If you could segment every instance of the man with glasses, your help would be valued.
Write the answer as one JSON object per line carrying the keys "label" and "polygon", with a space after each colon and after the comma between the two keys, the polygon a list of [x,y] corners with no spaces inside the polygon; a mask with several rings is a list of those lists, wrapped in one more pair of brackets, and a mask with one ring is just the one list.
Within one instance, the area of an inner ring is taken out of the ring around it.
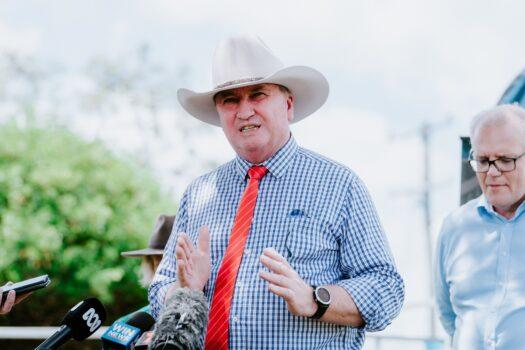
{"label": "man with glasses", "polygon": [[444,220],[437,247],[435,281],[437,305],[443,326],[452,339],[453,349],[522,349],[525,343],[525,333],[522,328],[525,323],[525,214],[525,156],[525,109],[515,105],[502,105],[481,113],[472,120],[470,133],[472,148],[470,164],[476,173],[483,194],[460,207]]}

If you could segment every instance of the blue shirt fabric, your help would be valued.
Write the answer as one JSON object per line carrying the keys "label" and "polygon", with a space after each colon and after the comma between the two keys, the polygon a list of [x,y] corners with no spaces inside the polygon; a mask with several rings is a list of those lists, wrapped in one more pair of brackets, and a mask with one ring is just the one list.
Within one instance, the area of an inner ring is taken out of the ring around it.
{"label": "blue shirt fabric", "polygon": [[[375,209],[364,185],[352,171],[330,160],[298,146],[293,137],[276,154],[262,164],[268,168],[268,173],[261,181],[253,220],[238,274],[231,306],[229,339],[230,349],[344,349],[359,349],[363,346],[365,330],[374,331],[383,330],[400,311],[404,297],[404,284],[397,271]],[[172,234],[166,247],[164,257],[148,293],[154,317],[158,315],[170,284],[176,281],[176,262],[174,249],[179,231],[185,232],[196,242],[199,226],[208,226],[211,233],[211,277],[204,290],[209,303],[213,294],[216,278],[228,241],[239,201],[247,184],[246,174],[252,164],[237,156],[234,160],[199,178],[190,185],[183,196]],[[340,285],[352,296],[366,323],[365,329],[346,327],[295,316],[288,311],[284,300],[270,293],[266,282],[259,277],[258,272],[263,266],[258,259],[265,247],[273,247],[288,260],[291,265],[306,282],[313,285]]]}
{"label": "blue shirt fabric", "polygon": [[525,227],[524,204],[520,205],[513,218],[509,220],[495,212],[483,195],[460,207],[446,218],[441,231],[437,248],[435,282],[437,304],[441,321],[445,329],[452,338],[454,349],[525,349]]}

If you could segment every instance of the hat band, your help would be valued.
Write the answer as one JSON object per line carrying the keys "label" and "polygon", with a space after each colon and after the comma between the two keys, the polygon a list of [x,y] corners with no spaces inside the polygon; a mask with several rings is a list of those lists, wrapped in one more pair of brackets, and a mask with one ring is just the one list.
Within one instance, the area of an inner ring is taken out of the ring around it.
{"label": "hat band", "polygon": [[265,78],[263,77],[255,77],[253,78],[249,78],[239,79],[227,82],[216,86],[215,89],[218,89],[223,88],[229,86],[255,81],[262,80]]}

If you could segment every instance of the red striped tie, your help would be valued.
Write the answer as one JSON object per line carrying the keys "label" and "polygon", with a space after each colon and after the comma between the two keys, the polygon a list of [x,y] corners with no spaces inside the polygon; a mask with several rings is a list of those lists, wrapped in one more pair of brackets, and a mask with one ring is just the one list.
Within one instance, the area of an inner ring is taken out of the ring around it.
{"label": "red striped tie", "polygon": [[266,173],[268,168],[261,166],[255,166],[249,169],[248,174],[250,180],[241,199],[234,222],[228,245],[217,276],[215,290],[212,300],[205,343],[205,349],[210,350],[228,350],[229,323],[230,308],[234,290],[236,278],[253,217],[254,210],[257,198],[259,183]]}

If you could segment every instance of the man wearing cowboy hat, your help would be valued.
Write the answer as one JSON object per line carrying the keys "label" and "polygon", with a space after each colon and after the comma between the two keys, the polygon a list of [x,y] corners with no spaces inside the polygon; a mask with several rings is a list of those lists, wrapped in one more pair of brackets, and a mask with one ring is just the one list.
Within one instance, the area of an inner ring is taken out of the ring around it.
{"label": "man wearing cowboy hat", "polygon": [[286,348],[361,349],[365,331],[383,330],[399,312],[404,298],[403,282],[397,271],[373,204],[363,183],[351,170],[315,153],[298,146],[288,126],[312,114],[325,102],[329,90],[327,80],[317,70],[302,66],[285,67],[260,39],[252,37],[234,37],[221,42],[216,49],[213,64],[214,90],[201,94],[182,88],[177,93],[181,105],[193,116],[207,123],[221,126],[237,157],[219,168],[195,180],[187,189],[182,199],[173,234],[166,247],[166,252],[149,291],[153,315],[158,315],[166,299],[176,288],[183,287],[204,291],[211,305],[207,329],[202,339],[206,349],[263,349]]}
{"label": "man wearing cowboy hat", "polygon": [[[120,254],[125,257],[141,258],[140,283],[144,288],[148,288],[159,265],[163,256],[165,247],[172,230],[175,217],[167,215],[159,215],[157,219],[147,247],[143,249],[123,252]],[[133,313],[140,311],[151,313],[151,309],[150,305],[147,305],[134,312],[122,317],[114,322],[126,322]]]}

